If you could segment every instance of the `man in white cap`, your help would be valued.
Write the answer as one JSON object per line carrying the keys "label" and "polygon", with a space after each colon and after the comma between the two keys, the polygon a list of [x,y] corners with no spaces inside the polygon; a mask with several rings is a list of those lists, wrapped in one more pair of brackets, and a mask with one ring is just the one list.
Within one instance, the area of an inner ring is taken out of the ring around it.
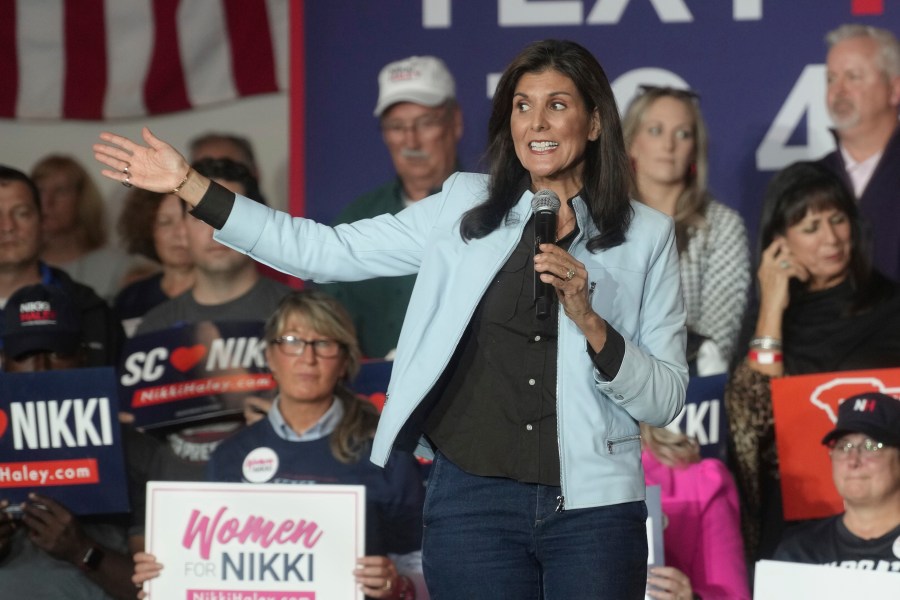
{"label": "man in white cap", "polygon": [[[359,197],[339,214],[334,224],[345,223],[386,213],[393,214],[439,190],[445,179],[458,169],[457,146],[463,132],[462,114],[456,102],[455,81],[442,60],[431,56],[413,56],[387,64],[378,75],[379,93],[374,114],[380,121],[383,140],[391,156],[397,176],[391,181]],[[406,276],[327,285],[321,287],[342,302],[353,318],[363,353],[370,357],[383,357],[396,347],[400,329],[416,276]]]}
{"label": "man in white cap", "polygon": [[836,427],[824,437],[823,443],[830,448],[834,484],[843,499],[845,511],[841,514],[790,529],[773,557],[777,560],[835,566],[843,568],[884,571],[900,573],[900,400],[881,393],[870,392],[848,398],[839,406]]}

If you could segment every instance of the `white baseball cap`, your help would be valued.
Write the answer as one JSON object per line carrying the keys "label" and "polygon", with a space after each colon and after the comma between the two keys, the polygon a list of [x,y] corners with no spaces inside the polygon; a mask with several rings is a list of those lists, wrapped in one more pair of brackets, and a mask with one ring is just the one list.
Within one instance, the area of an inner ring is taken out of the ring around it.
{"label": "white baseball cap", "polygon": [[449,99],[455,98],[455,81],[442,60],[432,56],[413,56],[387,64],[382,69],[378,76],[379,94],[374,114],[378,118],[390,106],[399,102],[410,102],[432,107],[440,105]]}

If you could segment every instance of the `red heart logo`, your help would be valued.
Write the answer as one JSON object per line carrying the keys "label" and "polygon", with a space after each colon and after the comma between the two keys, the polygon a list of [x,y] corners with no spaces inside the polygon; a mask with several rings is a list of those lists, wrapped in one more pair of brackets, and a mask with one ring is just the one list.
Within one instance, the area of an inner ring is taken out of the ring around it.
{"label": "red heart logo", "polygon": [[180,347],[173,351],[169,362],[178,370],[182,372],[186,372],[192,368],[203,359],[206,354],[207,350],[204,345],[199,344],[191,347]]}
{"label": "red heart logo", "polygon": [[8,418],[4,410],[0,410],[0,438],[2,438],[7,428],[8,422]]}

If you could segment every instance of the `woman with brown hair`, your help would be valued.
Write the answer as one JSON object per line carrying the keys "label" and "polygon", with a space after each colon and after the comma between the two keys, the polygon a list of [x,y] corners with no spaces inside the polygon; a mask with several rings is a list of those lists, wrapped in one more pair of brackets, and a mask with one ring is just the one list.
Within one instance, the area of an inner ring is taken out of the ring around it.
{"label": "woman with brown hair", "polygon": [[193,286],[195,278],[193,264],[189,253],[184,222],[186,213],[181,200],[175,195],[159,193],[133,188],[126,200],[118,225],[118,229],[129,253],[140,255],[160,265],[160,271],[148,277],[137,280],[123,288],[117,295],[113,304],[115,310],[129,334],[133,332],[143,315],[153,307],[182,293]]}

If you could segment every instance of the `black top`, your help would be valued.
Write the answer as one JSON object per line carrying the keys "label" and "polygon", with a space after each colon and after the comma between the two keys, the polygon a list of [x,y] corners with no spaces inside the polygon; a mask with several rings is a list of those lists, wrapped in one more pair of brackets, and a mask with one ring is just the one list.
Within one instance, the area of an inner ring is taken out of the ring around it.
{"label": "black top", "polygon": [[[495,277],[478,306],[444,378],[446,383],[425,423],[425,433],[436,447],[457,466],[472,474],[505,477],[524,482],[560,486],[560,469],[556,411],[558,303],[554,301],[550,317],[543,319],[536,318],[533,285],[535,272],[532,266],[533,217],[517,246]],[[624,357],[624,338],[608,325],[608,341],[601,352],[593,355],[595,365],[609,380],[616,375]],[[557,243],[567,250],[578,229]]]}
{"label": "black top", "polygon": [[843,522],[842,514],[790,528],[773,556],[775,560],[833,566],[844,568],[895,572],[900,573],[900,524],[882,537],[867,540],[856,536],[847,529]]}

